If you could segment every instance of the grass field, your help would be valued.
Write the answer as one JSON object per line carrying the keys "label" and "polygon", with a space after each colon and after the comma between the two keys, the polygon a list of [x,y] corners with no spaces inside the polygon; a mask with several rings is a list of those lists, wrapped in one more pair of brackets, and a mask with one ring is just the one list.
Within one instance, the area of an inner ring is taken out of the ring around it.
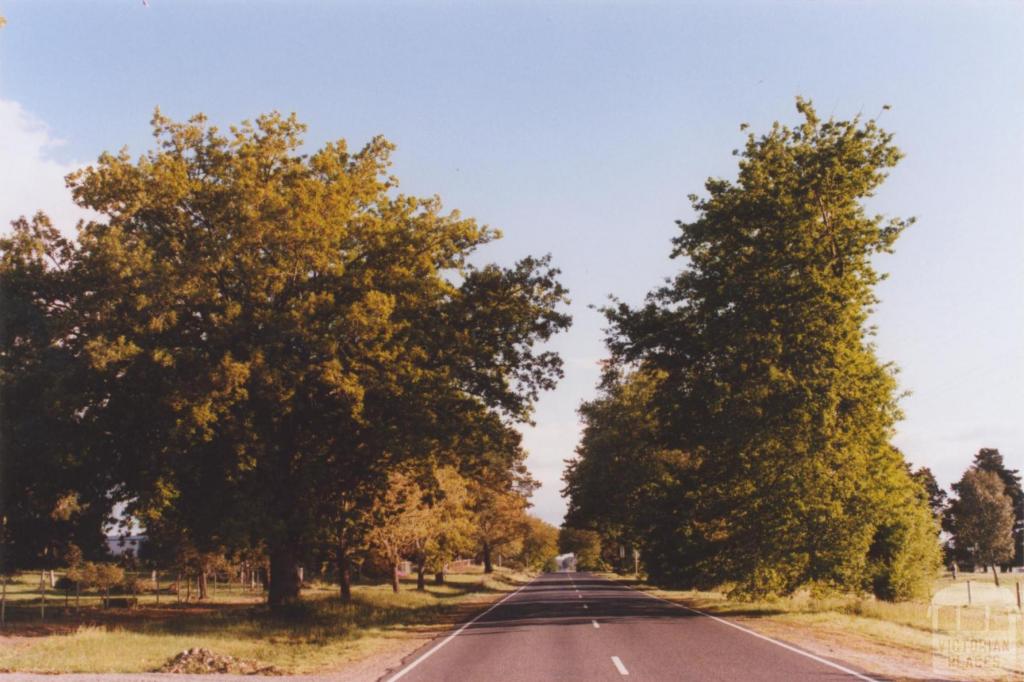
{"label": "grass field", "polygon": [[226,585],[204,603],[175,604],[174,594],[162,595],[159,607],[153,595],[143,595],[140,609],[102,609],[99,595],[82,596],[80,609],[75,610],[73,594],[66,610],[63,597],[50,599],[45,621],[39,617],[38,575],[21,577],[8,589],[8,624],[0,637],[0,670],[26,672],[139,672],[156,670],[176,653],[198,646],[238,658],[258,661],[285,673],[306,673],[330,670],[380,650],[390,640],[446,627],[481,605],[527,581],[530,576],[505,570],[487,576],[478,571],[450,574],[446,585],[428,585],[425,592],[416,591],[414,582],[404,582],[400,593],[393,593],[389,585],[354,585],[352,604],[342,604],[337,596],[337,586],[315,585],[303,592],[303,602],[284,613],[272,615],[262,602],[262,595]]}

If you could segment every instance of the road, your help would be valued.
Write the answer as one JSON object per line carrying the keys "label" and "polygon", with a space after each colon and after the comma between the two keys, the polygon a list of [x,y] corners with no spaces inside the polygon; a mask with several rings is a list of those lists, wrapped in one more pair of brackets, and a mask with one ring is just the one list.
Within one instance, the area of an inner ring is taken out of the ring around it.
{"label": "road", "polygon": [[437,638],[407,658],[400,667],[382,678],[388,682],[433,682],[455,680],[518,682],[553,680],[609,681],[638,680],[685,680],[842,681],[878,679],[837,662],[826,661],[787,644],[766,638],[731,622],[694,611],[587,573],[554,573],[540,576],[452,633]]}

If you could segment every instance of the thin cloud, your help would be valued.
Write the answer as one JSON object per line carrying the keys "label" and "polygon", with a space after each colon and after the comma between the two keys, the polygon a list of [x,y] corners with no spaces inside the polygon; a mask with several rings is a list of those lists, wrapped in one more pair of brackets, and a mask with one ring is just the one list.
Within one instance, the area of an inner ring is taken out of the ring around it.
{"label": "thin cloud", "polygon": [[11,221],[23,216],[29,217],[41,210],[47,213],[62,232],[74,237],[77,220],[94,217],[92,213],[75,206],[63,177],[85,164],[77,162],[62,162],[55,157],[55,153],[63,143],[42,120],[32,114],[16,101],[0,99],[0,230],[7,231]]}

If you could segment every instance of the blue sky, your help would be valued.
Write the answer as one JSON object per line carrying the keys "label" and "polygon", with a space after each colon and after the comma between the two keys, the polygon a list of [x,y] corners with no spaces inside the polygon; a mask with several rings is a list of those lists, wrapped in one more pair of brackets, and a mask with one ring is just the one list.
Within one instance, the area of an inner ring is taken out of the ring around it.
{"label": "blue sky", "polygon": [[222,126],[271,110],[294,111],[309,125],[310,146],[341,136],[358,146],[380,132],[398,145],[394,169],[407,193],[440,195],[446,204],[504,231],[505,238],[480,255],[506,263],[526,254],[552,253],[572,294],[575,326],[553,344],[566,359],[566,380],[538,405],[535,428],[525,430],[531,468],[544,485],[536,497],[536,513],[557,524],[563,515],[559,475],[578,438],[577,405],[593,394],[602,346],[602,317],[587,306],[603,303],[610,292],[633,303],[680,266],[667,258],[675,220],[692,218],[686,194],[700,191],[707,175],[733,176],[741,121],[763,130],[772,120],[795,121],[794,96],[812,98],[822,114],[874,116],[891,104],[880,120],[908,155],[871,204],[880,212],[919,219],[878,266],[892,275],[880,288],[878,353],[901,366],[906,416],[896,440],[913,463],[931,466],[944,485],[957,478],[979,447],[998,447],[1013,466],[1024,467],[1024,40],[1024,3],[736,2],[677,3],[245,2],[175,0],[62,2],[0,0],[8,25],[0,31],[0,222],[44,207],[69,226],[75,215],[59,177],[64,173],[124,144],[136,155],[152,143],[148,123],[155,105],[179,119],[201,110]]}

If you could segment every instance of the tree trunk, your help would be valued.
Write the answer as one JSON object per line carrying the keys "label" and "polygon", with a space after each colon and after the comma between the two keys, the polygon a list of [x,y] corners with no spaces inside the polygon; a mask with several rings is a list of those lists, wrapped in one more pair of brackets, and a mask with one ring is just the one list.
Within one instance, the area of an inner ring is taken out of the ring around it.
{"label": "tree trunk", "polygon": [[399,592],[399,561],[393,561],[391,568],[391,575],[392,579],[391,581],[392,587],[394,594]]}
{"label": "tree trunk", "polygon": [[40,603],[40,610],[41,620],[45,620],[46,589],[45,573],[41,571],[40,582],[40,592],[41,596]]}
{"label": "tree trunk", "polygon": [[493,572],[493,567],[491,557],[491,548],[489,543],[484,543],[483,546],[484,574],[488,574]]}
{"label": "tree trunk", "polygon": [[268,598],[268,603],[272,609],[298,602],[300,597],[300,582],[298,568],[297,554],[294,548],[286,545],[272,550],[270,556],[270,580]]}
{"label": "tree trunk", "polygon": [[198,600],[200,601],[208,599],[208,578],[205,571],[201,571],[197,578],[197,584]]}
{"label": "tree trunk", "polygon": [[342,546],[339,549],[339,571],[340,597],[343,602],[347,603],[351,602],[351,560],[348,554],[346,547]]}
{"label": "tree trunk", "polygon": [[425,591],[425,558],[420,558],[417,563],[417,591]]}
{"label": "tree trunk", "polygon": [[1000,584],[999,577],[996,565],[993,563],[991,565],[992,573],[994,578],[995,586],[999,588]]}
{"label": "tree trunk", "polygon": [[434,581],[436,585],[443,585],[445,582],[445,573],[443,569],[437,572],[436,572],[434,577]]}

